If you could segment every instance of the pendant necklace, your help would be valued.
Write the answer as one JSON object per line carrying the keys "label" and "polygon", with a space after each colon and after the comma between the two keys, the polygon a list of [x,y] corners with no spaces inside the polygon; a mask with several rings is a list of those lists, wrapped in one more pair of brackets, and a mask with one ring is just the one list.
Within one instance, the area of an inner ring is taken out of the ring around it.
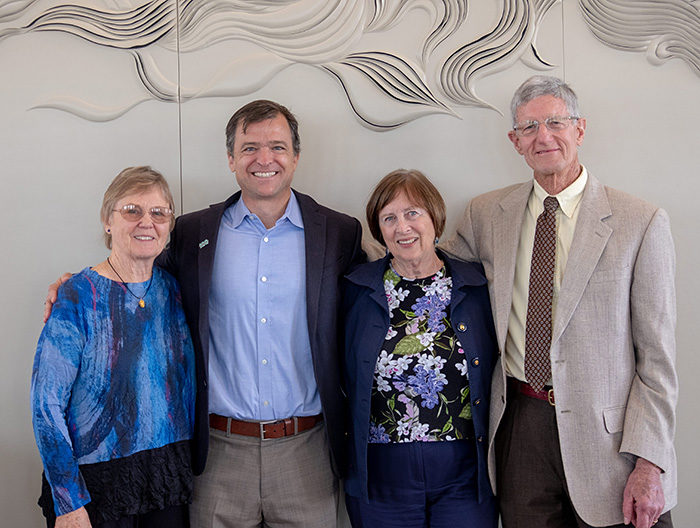
{"label": "pendant necklace", "polygon": [[153,278],[153,274],[152,274],[145,292],[141,298],[133,293],[117,271],[112,264],[108,256],[107,261],[110,267],[118,277],[120,279],[122,284],[131,295],[137,299],[138,299],[138,303],[139,307],[143,308],[145,307],[145,303],[144,299],[148,292],[151,286]]}

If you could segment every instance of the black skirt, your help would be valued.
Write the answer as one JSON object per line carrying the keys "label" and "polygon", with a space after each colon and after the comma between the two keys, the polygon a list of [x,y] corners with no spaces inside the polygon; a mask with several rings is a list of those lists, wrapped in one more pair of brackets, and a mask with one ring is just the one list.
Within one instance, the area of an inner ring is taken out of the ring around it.
{"label": "black skirt", "polygon": [[[79,465],[80,470],[91,498],[85,507],[92,523],[98,525],[107,521],[113,521],[129,515],[142,514],[175,506],[189,504],[192,500],[193,478],[191,467],[190,441],[182,441],[158,448],[139,452],[127,457],[99,463]],[[53,525],[55,521],[54,505],[50,485],[42,474],[42,492],[38,502],[49,525]]]}

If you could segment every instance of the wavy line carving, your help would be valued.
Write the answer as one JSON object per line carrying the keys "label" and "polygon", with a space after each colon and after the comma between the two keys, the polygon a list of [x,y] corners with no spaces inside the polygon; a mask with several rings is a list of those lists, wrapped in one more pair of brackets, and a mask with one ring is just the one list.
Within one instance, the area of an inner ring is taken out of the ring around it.
{"label": "wavy line carving", "polygon": [[687,63],[696,74],[700,75],[700,9],[694,1],[684,0],[666,0],[662,2],[650,0],[580,0],[579,3],[584,19],[595,36],[603,43],[616,49],[641,52],[646,51],[647,59],[654,64],[660,64],[672,58],[678,58]]}
{"label": "wavy line carving", "polygon": [[[255,92],[286,67],[299,64],[321,69],[339,82],[354,113],[365,127],[387,131],[427,114],[442,113],[455,116],[457,106],[494,107],[476,93],[480,79],[521,60],[537,70],[552,68],[536,47],[537,31],[546,13],[561,0],[498,0],[499,22],[476,39],[461,37],[469,17],[469,0],[111,0],[51,5],[51,0],[0,0],[0,46],[5,38],[37,32],[59,32],[75,36],[93,45],[110,47],[132,55],[134,76],[139,80],[144,92],[118,108],[69,96],[56,96],[35,106],[62,110],[92,121],[114,120],[144,101],[183,102],[194,98],[238,96]],[[652,60],[660,61],[679,56],[699,72],[698,47],[700,26],[697,5],[687,0],[579,0],[584,18],[598,39],[618,49],[647,50]],[[222,62],[203,79],[197,79],[192,86],[180,85],[164,73],[155,57],[164,57],[155,47],[180,56],[182,62],[209,52],[214,47],[230,45],[231,40],[252,43],[261,51]],[[362,40],[368,36],[401,29],[402,22],[416,10],[428,15],[425,29],[408,28],[416,37],[418,46],[412,54],[396,48],[388,37],[379,47],[368,47]]]}

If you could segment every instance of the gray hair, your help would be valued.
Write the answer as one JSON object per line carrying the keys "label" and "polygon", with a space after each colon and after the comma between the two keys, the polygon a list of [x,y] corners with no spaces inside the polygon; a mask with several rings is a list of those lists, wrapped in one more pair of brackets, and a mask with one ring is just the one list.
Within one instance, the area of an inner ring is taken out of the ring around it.
{"label": "gray hair", "polygon": [[524,81],[516,91],[512,99],[510,107],[513,125],[516,126],[517,112],[518,108],[536,98],[542,96],[550,95],[562,100],[565,104],[570,115],[576,117],[580,117],[580,113],[577,96],[570,86],[560,79],[552,76],[536,75]]}

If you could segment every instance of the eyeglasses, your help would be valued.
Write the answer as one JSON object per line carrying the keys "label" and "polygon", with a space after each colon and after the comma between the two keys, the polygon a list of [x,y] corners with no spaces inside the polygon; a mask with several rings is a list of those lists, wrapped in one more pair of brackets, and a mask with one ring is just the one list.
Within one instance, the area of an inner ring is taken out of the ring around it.
{"label": "eyeglasses", "polygon": [[[140,206],[133,204],[127,204],[118,209],[114,209],[115,212],[119,212],[124,219],[129,222],[136,222],[142,219],[146,213]],[[169,222],[173,216],[173,212],[171,209],[163,207],[153,207],[147,211],[154,223],[160,224]]]}
{"label": "eyeglasses", "polygon": [[549,131],[556,132],[561,131],[568,127],[570,122],[579,120],[581,118],[577,116],[555,116],[545,119],[542,123],[536,120],[528,121],[515,125],[513,128],[517,135],[522,136],[533,136],[538,132],[540,124],[544,124]]}

